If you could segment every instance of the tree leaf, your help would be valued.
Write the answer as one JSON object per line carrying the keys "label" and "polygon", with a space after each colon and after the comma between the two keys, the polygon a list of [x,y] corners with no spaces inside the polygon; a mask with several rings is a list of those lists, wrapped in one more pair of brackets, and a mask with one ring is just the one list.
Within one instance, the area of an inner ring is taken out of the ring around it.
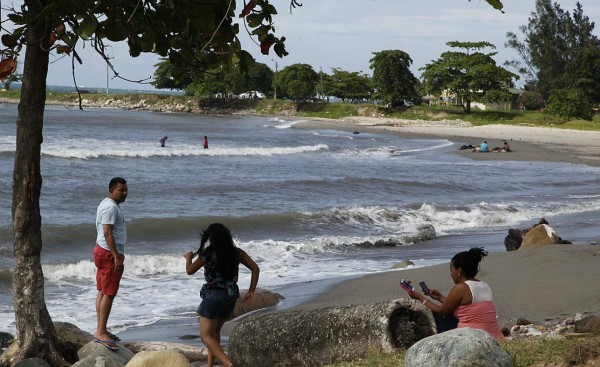
{"label": "tree leaf", "polygon": [[82,22],[80,24],[77,30],[77,34],[83,39],[86,40],[90,38],[94,33],[98,27],[98,23],[97,19],[93,16],[86,16]]}
{"label": "tree leaf", "polygon": [[503,13],[505,12],[501,9],[503,9],[503,5],[501,1],[499,0],[486,0],[490,5],[496,9],[501,11]]}
{"label": "tree leaf", "polygon": [[4,34],[3,36],[2,34],[1,40],[2,42],[7,48],[12,49],[17,45],[17,41],[15,37],[9,34]]}
{"label": "tree leaf", "polygon": [[13,74],[16,69],[17,65],[17,63],[15,59],[11,57],[10,57],[3,59],[0,63],[0,81],[4,82],[5,79],[12,74]]}
{"label": "tree leaf", "polygon": [[128,32],[125,26],[121,23],[115,23],[109,24],[103,21],[102,26],[102,32],[107,39],[114,42],[117,42],[125,40],[127,38]]}

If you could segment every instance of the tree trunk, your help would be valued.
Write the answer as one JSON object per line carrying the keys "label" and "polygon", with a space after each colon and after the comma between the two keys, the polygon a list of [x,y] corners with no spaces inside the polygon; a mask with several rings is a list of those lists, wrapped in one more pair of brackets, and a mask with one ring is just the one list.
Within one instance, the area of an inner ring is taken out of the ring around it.
{"label": "tree trunk", "polygon": [[[13,200],[12,207],[14,250],[13,295],[19,352],[12,362],[14,364],[23,359],[36,357],[44,359],[54,366],[68,365],[58,351],[58,339],[44,300],[44,281],[40,258],[42,248],[40,207],[39,202],[42,180],[40,169],[40,155],[42,140],[43,118],[46,94],[46,79],[48,70],[50,21],[41,16],[31,21],[28,31],[20,102],[18,108],[16,148],[13,178]],[[32,14],[40,14],[44,1],[25,1]]]}

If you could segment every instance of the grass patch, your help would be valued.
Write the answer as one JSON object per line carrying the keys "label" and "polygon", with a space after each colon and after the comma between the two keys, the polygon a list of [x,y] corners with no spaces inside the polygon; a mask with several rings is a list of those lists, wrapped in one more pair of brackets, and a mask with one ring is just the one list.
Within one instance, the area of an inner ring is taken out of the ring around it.
{"label": "grass patch", "polygon": [[[121,100],[134,105],[143,99],[146,107],[151,107],[153,103],[167,103],[180,104],[201,103],[213,107],[216,113],[221,108],[227,113],[234,112],[244,112],[268,115],[281,115],[314,118],[340,119],[351,116],[380,117],[413,120],[464,120],[476,126],[495,124],[547,127],[588,131],[600,131],[600,114],[596,114],[592,121],[576,120],[565,122],[553,117],[537,111],[503,110],[482,111],[474,109],[471,114],[466,114],[461,106],[435,106],[419,105],[411,108],[397,109],[389,109],[383,106],[367,104],[328,103],[320,102],[297,102],[286,100],[263,99],[259,100],[237,100],[227,101],[215,99],[200,99],[196,97],[155,94],[105,94],[87,93],[82,94],[82,98],[91,101],[102,101],[108,98],[115,100]],[[47,101],[57,103],[77,103],[77,93],[47,92]],[[0,93],[0,97],[17,100],[20,96],[20,90],[11,90]]]}
{"label": "grass patch", "polygon": [[578,343],[578,339],[550,340],[528,339],[522,340],[513,340],[505,342],[502,346],[504,350],[508,352],[513,358],[514,367],[523,367],[530,366],[537,363],[552,363],[556,364],[564,362],[565,358],[565,353],[572,348]]}
{"label": "grass patch", "polygon": [[393,366],[398,367],[402,367],[406,364],[404,363],[405,355],[405,351],[400,351],[393,353],[388,353],[376,354],[365,359],[357,361],[348,362],[344,362],[325,366],[326,367],[388,367]]}
{"label": "grass patch", "polygon": [[[511,356],[515,367],[528,367],[534,365],[578,366],[584,366],[588,361],[600,358],[600,337],[569,338],[560,340],[544,340],[533,338],[517,340],[512,340],[501,343],[502,348]],[[371,367],[375,366],[386,367],[391,366],[404,367],[405,350],[400,352],[373,355],[363,360],[350,362],[346,362],[328,365],[325,367]]]}

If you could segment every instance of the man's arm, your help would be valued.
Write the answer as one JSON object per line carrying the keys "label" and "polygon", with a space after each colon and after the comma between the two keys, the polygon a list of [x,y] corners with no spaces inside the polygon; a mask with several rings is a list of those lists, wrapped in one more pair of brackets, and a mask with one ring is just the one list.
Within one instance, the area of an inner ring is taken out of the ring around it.
{"label": "man's arm", "polygon": [[102,224],[103,231],[106,242],[115,260],[115,267],[116,267],[115,271],[123,271],[124,256],[118,253],[114,237],[113,230],[113,225],[109,224]]}

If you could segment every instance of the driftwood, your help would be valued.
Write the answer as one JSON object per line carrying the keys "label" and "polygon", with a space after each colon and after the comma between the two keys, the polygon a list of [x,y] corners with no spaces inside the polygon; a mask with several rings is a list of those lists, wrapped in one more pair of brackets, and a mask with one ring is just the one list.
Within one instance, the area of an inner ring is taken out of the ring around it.
{"label": "driftwood", "polygon": [[296,311],[276,313],[246,318],[234,329],[229,339],[228,352],[233,364],[247,367],[282,366],[315,366],[363,358],[374,352],[390,352],[400,348],[408,347],[423,338],[434,334],[436,329],[431,312],[418,302],[399,298],[381,303],[330,307],[304,311]]}

